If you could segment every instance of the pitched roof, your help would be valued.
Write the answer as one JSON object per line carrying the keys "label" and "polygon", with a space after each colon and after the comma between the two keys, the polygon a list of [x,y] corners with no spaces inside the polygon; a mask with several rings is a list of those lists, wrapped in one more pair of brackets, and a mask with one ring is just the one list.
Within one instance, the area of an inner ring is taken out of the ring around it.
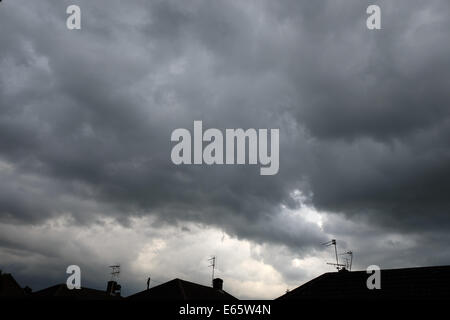
{"label": "pitched roof", "polygon": [[331,299],[339,298],[366,299],[409,299],[413,298],[428,299],[433,299],[450,298],[450,266],[437,266],[435,267],[425,267],[381,270],[381,289],[368,289],[366,283],[369,276],[365,271],[346,271],[326,273],[285,294],[278,298],[279,300],[296,299],[314,299],[318,298]]}
{"label": "pitched roof", "polygon": [[69,290],[65,284],[58,284],[42,290],[33,293],[33,298],[44,299],[64,299],[87,300],[95,300],[116,299],[120,299],[120,297],[110,295],[105,291],[94,289],[88,288],[84,288]]}
{"label": "pitched roof", "polygon": [[25,295],[24,291],[16,281],[11,274],[7,273],[0,273],[0,297],[21,297]]}
{"label": "pitched roof", "polygon": [[236,300],[238,299],[224,291],[176,278],[172,280],[149,289],[135,294],[128,297],[129,299],[140,300]]}

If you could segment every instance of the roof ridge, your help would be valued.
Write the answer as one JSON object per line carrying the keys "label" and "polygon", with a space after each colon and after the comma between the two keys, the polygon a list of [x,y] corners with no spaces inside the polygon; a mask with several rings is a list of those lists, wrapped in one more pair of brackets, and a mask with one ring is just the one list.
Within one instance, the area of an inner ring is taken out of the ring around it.
{"label": "roof ridge", "polygon": [[196,286],[201,286],[207,288],[212,288],[212,287],[202,284],[196,283],[191,281],[185,280],[179,278],[175,278],[182,282],[185,282],[191,284],[198,285]]}
{"label": "roof ridge", "polygon": [[[450,265],[440,265],[436,266],[427,266],[407,267],[403,267],[385,268],[387,269],[380,268],[381,271],[388,271],[407,270],[427,269],[450,268]],[[363,272],[364,273],[367,271],[365,270],[355,270],[353,271],[348,271],[351,273]],[[333,274],[337,274],[337,272],[328,272],[326,273]]]}
{"label": "roof ridge", "polygon": [[328,272],[321,274],[321,275],[310,280],[294,289],[286,293],[277,299],[287,297],[294,294],[294,293],[299,292],[309,287],[313,284],[330,276],[330,275],[336,273],[334,272]]}
{"label": "roof ridge", "polygon": [[182,295],[184,299],[187,299],[187,297],[184,289],[182,283],[183,280],[182,280],[178,278],[176,278],[178,285],[180,289]]}

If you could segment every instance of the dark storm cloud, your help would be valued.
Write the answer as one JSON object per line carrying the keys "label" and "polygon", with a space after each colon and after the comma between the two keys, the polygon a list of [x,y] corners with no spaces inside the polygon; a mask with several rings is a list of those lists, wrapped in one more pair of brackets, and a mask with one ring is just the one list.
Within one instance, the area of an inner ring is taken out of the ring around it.
{"label": "dark storm cloud", "polygon": [[[80,33],[71,33],[57,24],[64,24],[65,15],[56,16],[57,8],[48,9],[55,16],[41,21],[36,17],[32,20],[48,32],[37,32],[38,27],[28,26],[20,10],[2,20],[4,24],[24,23],[17,32],[20,45],[4,48],[3,69],[10,69],[10,78],[4,77],[2,89],[3,121],[2,157],[13,165],[15,172],[26,172],[49,178],[66,187],[41,192],[42,201],[26,191],[21,193],[11,185],[5,186],[11,196],[3,202],[2,218],[13,217],[21,222],[41,220],[63,213],[65,208],[80,222],[86,222],[88,214],[82,215],[59,200],[67,194],[110,204],[113,208],[104,207],[105,213],[124,219],[130,215],[155,214],[168,221],[190,220],[219,225],[230,232],[245,237],[308,245],[311,241],[298,236],[288,241],[289,235],[280,228],[272,230],[263,224],[283,203],[290,206],[296,205],[289,195],[295,183],[287,179],[289,160],[281,160],[287,165],[275,179],[260,179],[256,168],[187,168],[174,166],[170,161],[170,132],[177,127],[191,127],[194,119],[205,119],[205,126],[222,128],[243,127],[281,127],[280,121],[272,109],[265,115],[254,117],[278,98],[280,74],[247,81],[260,72],[256,68],[248,75],[237,72],[223,76],[213,68],[218,64],[222,68],[223,61],[216,63],[217,36],[226,34],[230,45],[238,52],[239,43],[232,40],[242,32],[231,19],[240,9],[235,5],[219,4],[212,7],[199,5],[189,13],[179,3],[157,2],[150,6],[140,5],[147,9],[144,20],[151,22],[137,25],[132,36],[122,34],[134,17],[115,20],[112,8],[107,9],[112,16],[110,27],[99,17],[101,4],[83,6],[84,21],[101,20],[92,33],[87,21]],[[221,17],[221,26],[214,30],[204,28],[216,18]],[[167,28],[165,14],[173,18],[173,29]],[[183,73],[176,73],[177,63],[187,70]],[[242,22],[244,15],[240,14],[240,22],[250,26],[251,20]],[[258,97],[264,87],[267,97]],[[14,88],[14,76],[21,87]],[[311,231],[313,243],[319,238]],[[280,231],[288,237],[284,241]]]}
{"label": "dark storm cloud", "polygon": [[[388,223],[399,220],[405,229],[424,228],[431,229],[447,227],[449,179],[449,47],[447,31],[450,23],[448,1],[415,1],[379,2],[383,10],[382,31],[368,31],[365,27],[367,1],[351,1],[337,4],[333,1],[195,1],[188,5],[179,1],[90,2],[81,0],[83,18],[82,31],[65,30],[65,2],[56,4],[44,1],[25,5],[9,3],[0,10],[1,71],[0,104],[0,154],[18,176],[31,174],[42,181],[39,194],[1,180],[0,218],[34,223],[65,213],[72,214],[79,223],[89,223],[99,213],[112,215],[125,223],[129,216],[152,214],[166,221],[190,220],[219,226],[231,234],[263,242],[269,241],[307,249],[320,242],[322,234],[318,228],[303,221],[285,221],[276,217],[282,204],[293,209],[301,204],[290,196],[295,189],[302,190],[318,208],[350,215],[370,215],[375,222]],[[180,127],[191,129],[194,120],[203,120],[205,127],[226,128],[280,128],[280,172],[277,176],[261,177],[256,167],[178,167],[170,163],[170,133]],[[65,203],[67,195],[89,203],[83,213],[83,204]]]}
{"label": "dark storm cloud", "polygon": [[[388,225],[407,229],[448,228],[449,192],[449,170],[450,90],[450,48],[446,31],[450,26],[448,15],[450,7],[447,2],[433,1],[428,3],[412,2],[391,3],[380,2],[383,12],[383,31],[371,33],[358,26],[362,21],[348,18],[326,30],[319,28],[309,29],[305,36],[308,44],[305,50],[298,48],[307,64],[295,64],[290,75],[298,85],[298,104],[292,108],[298,122],[305,126],[313,140],[311,152],[315,165],[306,169],[314,197],[314,203],[319,208],[351,214],[372,215],[374,220],[382,221]],[[330,21],[336,14],[335,10],[324,10],[313,16],[314,21]],[[342,11],[354,12],[350,3]]]}

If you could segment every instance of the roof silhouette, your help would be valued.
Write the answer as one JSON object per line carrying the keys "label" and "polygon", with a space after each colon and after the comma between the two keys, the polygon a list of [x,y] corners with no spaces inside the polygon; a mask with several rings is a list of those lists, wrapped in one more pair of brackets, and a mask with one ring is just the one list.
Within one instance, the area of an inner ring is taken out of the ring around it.
{"label": "roof silhouette", "polygon": [[236,298],[225,291],[202,285],[177,278],[144,291],[129,296],[128,299],[141,300],[238,300]]}
{"label": "roof silhouette", "polygon": [[33,293],[32,296],[33,298],[44,299],[65,299],[86,300],[90,300],[121,299],[121,297],[115,296],[110,295],[105,291],[94,289],[81,287],[80,289],[75,289],[69,290],[66,284],[58,284],[42,290]]}
{"label": "roof silhouette", "polygon": [[25,296],[25,292],[16,281],[12,275],[8,273],[1,273],[1,270],[0,272],[0,297],[21,297]]}
{"label": "roof silhouette", "polygon": [[375,289],[369,290],[366,285],[366,281],[370,275],[364,271],[348,271],[332,272],[326,273],[314,279],[279,297],[277,300],[320,299],[432,299],[450,299],[450,266],[436,266],[434,267],[424,267],[381,270],[381,289]]}

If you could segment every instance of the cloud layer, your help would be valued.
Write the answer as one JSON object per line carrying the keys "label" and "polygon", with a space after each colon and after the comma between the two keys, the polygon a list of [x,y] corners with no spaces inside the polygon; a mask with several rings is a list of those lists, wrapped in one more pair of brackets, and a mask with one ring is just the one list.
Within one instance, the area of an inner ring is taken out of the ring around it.
{"label": "cloud layer", "polygon": [[[76,249],[61,253],[57,241],[64,236],[53,223],[67,218],[72,229],[107,235],[109,223],[132,249],[122,257],[124,265],[136,263],[134,275],[146,265],[142,257],[157,246],[150,236],[127,240],[129,229],[146,235],[145,228],[136,226],[136,219],[151,219],[156,226],[148,227],[152,234],[194,225],[198,228],[185,242],[198,243],[223,232],[240,250],[249,270],[241,273],[229,266],[229,282],[256,281],[245,287],[233,287],[245,297],[263,295],[266,277],[271,278],[274,294],[311,276],[310,260],[327,253],[319,244],[336,236],[346,248],[359,248],[360,266],[373,263],[391,266],[449,263],[449,257],[441,242],[449,229],[450,155],[450,46],[447,32],[450,26],[450,4],[446,1],[376,1],[382,7],[382,31],[369,31],[365,26],[367,1],[220,1],[127,1],[75,1],[82,9],[82,30],[70,31],[65,28],[65,8],[74,1],[15,1],[0,4],[0,202],[0,246],[5,267],[24,271],[26,263],[39,264],[43,257],[53,257],[62,264],[82,253],[94,272],[115,260],[96,248],[98,241],[77,238],[77,233],[67,233]],[[280,172],[275,176],[260,176],[258,166],[176,166],[170,162],[171,132],[178,127],[192,130],[193,120],[202,120],[206,128],[280,128]],[[158,253],[166,265],[175,252],[185,257],[202,249],[177,252],[176,231],[173,235],[154,237],[172,243]],[[48,238],[38,238],[42,245],[36,248],[33,228],[48,228]],[[165,278],[188,268],[179,264]],[[196,274],[193,269],[188,275],[200,280],[207,271]],[[251,253],[245,246],[260,247],[260,254]],[[231,249],[223,253],[226,261],[232,254]],[[424,248],[435,249],[423,257]],[[285,269],[286,260],[295,267]],[[150,266],[158,271],[168,267]],[[31,256],[22,260],[20,252]]]}

